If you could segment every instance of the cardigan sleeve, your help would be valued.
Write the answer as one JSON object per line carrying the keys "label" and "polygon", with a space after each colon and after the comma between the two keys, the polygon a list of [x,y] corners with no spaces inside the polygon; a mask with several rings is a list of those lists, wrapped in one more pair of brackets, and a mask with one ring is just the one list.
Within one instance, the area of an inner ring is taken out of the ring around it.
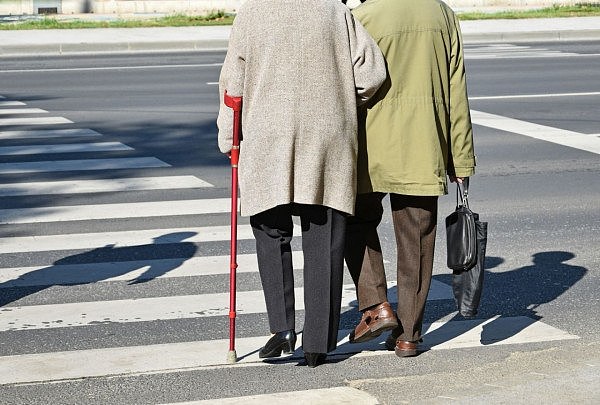
{"label": "cardigan sleeve", "polygon": [[386,79],[387,75],[384,58],[378,46],[359,21],[354,18],[352,14],[347,12],[347,22],[350,40],[350,47],[358,105],[365,104],[376,92]]}
{"label": "cardigan sleeve", "polygon": [[219,148],[222,153],[227,153],[232,149],[233,133],[233,110],[228,107],[224,104],[224,95],[225,91],[232,96],[243,96],[243,92],[245,79],[245,41],[247,37],[246,29],[247,25],[244,21],[244,17],[243,13],[238,13],[232,26],[227,53],[221,71],[219,81],[219,89],[220,105],[217,119],[218,135],[218,142]]}

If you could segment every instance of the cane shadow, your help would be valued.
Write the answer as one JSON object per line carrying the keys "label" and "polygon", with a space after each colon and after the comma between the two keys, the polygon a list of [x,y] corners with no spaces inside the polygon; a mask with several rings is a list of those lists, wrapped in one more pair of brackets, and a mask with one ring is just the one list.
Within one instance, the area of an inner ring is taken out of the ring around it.
{"label": "cane shadow", "polygon": [[[532,254],[532,264],[505,272],[495,272],[485,271],[484,284],[480,307],[481,318],[466,318],[457,313],[453,318],[436,329],[425,331],[425,346],[429,348],[449,341],[476,328],[481,328],[480,341],[481,345],[488,345],[506,340],[519,334],[526,328],[543,318],[536,310],[540,305],[554,301],[584,277],[587,272],[586,268],[565,263],[575,257],[574,253],[562,251],[549,251]],[[488,270],[501,264],[505,260],[497,257],[485,257],[485,269]],[[451,285],[451,274],[435,277]]]}
{"label": "cane shadow", "polygon": [[[170,271],[179,267],[196,253],[197,247],[192,243],[183,241],[197,234],[193,232],[178,232],[162,235],[152,239],[154,244],[130,247],[117,247],[111,244],[82,253],[65,257],[56,261],[50,266],[35,270],[21,275],[17,278],[0,283],[0,307],[6,305],[54,286],[68,286],[90,284],[110,279],[116,281],[125,280],[130,285],[144,283],[166,274]],[[146,249],[150,246],[166,245],[177,244],[179,257],[171,259],[130,261],[123,261],[123,257],[129,258],[138,256],[141,249]],[[132,278],[127,279],[127,274],[135,272]]]}

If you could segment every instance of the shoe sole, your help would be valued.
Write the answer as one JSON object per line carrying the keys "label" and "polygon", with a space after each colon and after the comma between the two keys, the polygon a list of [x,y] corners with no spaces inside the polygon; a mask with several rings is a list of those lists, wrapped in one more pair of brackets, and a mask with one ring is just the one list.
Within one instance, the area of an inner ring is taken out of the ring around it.
{"label": "shoe sole", "polygon": [[378,328],[374,329],[370,328],[363,334],[350,340],[350,343],[360,343],[368,341],[380,336],[384,332],[396,328],[398,325],[397,321],[393,320],[394,321],[388,321],[381,324]]}
{"label": "shoe sole", "polygon": [[413,350],[399,350],[397,347],[394,351],[397,356],[400,357],[404,358],[405,357],[413,357],[418,355],[418,351],[417,349]]}

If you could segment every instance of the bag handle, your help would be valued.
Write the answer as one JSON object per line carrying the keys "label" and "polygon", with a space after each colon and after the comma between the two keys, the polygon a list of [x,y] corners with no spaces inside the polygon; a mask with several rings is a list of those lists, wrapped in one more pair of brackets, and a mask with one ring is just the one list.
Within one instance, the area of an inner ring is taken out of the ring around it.
{"label": "bag handle", "polygon": [[[456,195],[457,207],[462,206],[469,208],[468,197],[469,181],[469,177],[465,177],[467,178],[464,178],[462,183],[456,183],[457,185],[457,193]],[[459,200],[460,197],[460,202]]]}

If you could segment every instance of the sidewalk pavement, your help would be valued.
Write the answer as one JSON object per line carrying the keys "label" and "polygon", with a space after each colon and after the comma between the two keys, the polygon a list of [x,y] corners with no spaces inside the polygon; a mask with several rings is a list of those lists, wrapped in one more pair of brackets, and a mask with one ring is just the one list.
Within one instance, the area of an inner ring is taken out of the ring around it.
{"label": "sidewalk pavement", "polygon": [[[30,30],[0,30],[0,56],[33,55],[54,55],[70,53],[89,53],[112,52],[203,50],[226,49],[231,26],[207,26],[201,27],[120,28],[72,29]],[[600,17],[575,17],[569,18],[498,20],[478,20],[461,22],[464,43],[499,42],[519,42],[581,40],[600,40]]]}

